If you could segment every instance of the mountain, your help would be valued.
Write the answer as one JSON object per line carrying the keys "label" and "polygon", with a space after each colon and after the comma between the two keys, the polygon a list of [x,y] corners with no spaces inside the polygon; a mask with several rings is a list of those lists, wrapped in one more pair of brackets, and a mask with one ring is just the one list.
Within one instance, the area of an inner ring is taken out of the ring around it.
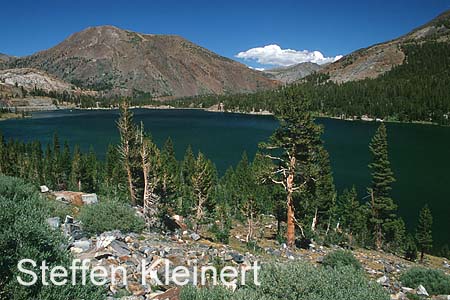
{"label": "mountain", "polygon": [[2,53],[0,53],[0,69],[6,67],[9,62],[14,58],[12,57]]}
{"label": "mountain", "polygon": [[1,53],[0,54],[0,62],[8,61],[10,58],[8,55]]}
{"label": "mountain", "polygon": [[290,83],[303,78],[321,69],[323,66],[310,62],[306,62],[304,63],[300,63],[292,66],[276,68],[263,71],[269,78],[273,79],[278,80],[284,83]]}
{"label": "mountain", "polygon": [[323,68],[319,73],[329,74],[332,81],[340,83],[368,78],[375,78],[391,70],[392,68],[405,62],[405,52],[402,46],[415,43],[421,43],[425,41],[429,41],[446,42],[450,41],[450,10],[445,12],[430,22],[401,37],[387,42],[374,45],[370,47],[358,50]]}
{"label": "mountain", "polygon": [[230,59],[218,55],[179,36],[169,35],[142,34],[110,26],[100,26],[88,28],[71,36],[56,46],[29,56],[15,59],[8,63],[8,68],[33,68],[42,70],[63,80],[83,88],[101,91],[105,94],[124,95],[139,95],[144,94],[156,97],[180,97],[207,94],[219,94],[245,92],[251,92],[275,87],[279,83],[267,78],[260,72],[250,69],[244,65]]}

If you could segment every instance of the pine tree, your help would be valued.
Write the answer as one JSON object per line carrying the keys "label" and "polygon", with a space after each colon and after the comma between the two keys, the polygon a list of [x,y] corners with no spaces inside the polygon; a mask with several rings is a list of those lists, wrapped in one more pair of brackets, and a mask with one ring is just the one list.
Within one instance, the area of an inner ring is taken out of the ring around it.
{"label": "pine tree", "polygon": [[140,140],[139,144],[141,145],[140,153],[144,183],[142,200],[143,198],[143,204],[147,227],[157,227],[160,210],[160,197],[155,194],[156,190],[160,183],[160,179],[159,174],[161,170],[161,155],[159,150],[150,137],[145,135],[144,132],[143,126],[141,123],[140,136]]}
{"label": "pine tree", "polygon": [[53,175],[53,167],[54,169],[53,161],[53,157],[51,148],[48,144],[45,151],[44,162],[44,171],[43,169],[44,176],[44,180],[46,185],[51,188],[54,186],[54,182],[55,182]]}
{"label": "pine tree", "polygon": [[161,174],[160,172],[161,189],[160,193],[163,200],[167,203],[169,203],[174,200],[177,190],[177,186],[179,182],[179,170],[178,161],[176,160],[175,153],[172,141],[169,137],[165,143],[161,152]]}
{"label": "pine tree", "polygon": [[30,176],[30,177],[32,181],[40,185],[42,184],[43,180],[43,156],[41,144],[38,140],[32,143],[31,157]]}
{"label": "pine tree", "polygon": [[[248,199],[253,197],[251,189],[253,188],[252,181],[252,176],[248,159],[246,152],[244,151],[242,154],[241,159],[237,165],[234,171],[232,181],[233,196],[231,205],[234,210],[234,215],[238,216],[239,213],[245,211],[242,206],[246,206]],[[243,214],[247,217],[247,213]]]}
{"label": "pine tree", "polygon": [[339,198],[339,211],[340,221],[341,225],[344,229],[349,235],[350,239],[350,244],[352,244],[353,236],[357,230],[360,221],[359,218],[358,211],[360,207],[360,204],[357,198],[357,191],[354,185],[351,190],[345,189],[342,194]]}
{"label": "pine tree", "polygon": [[70,184],[70,188],[77,191],[81,191],[82,187],[82,182],[83,162],[82,154],[78,145],[75,145],[71,164]]}
{"label": "pine tree", "polygon": [[416,238],[419,250],[421,254],[420,257],[420,261],[423,262],[424,254],[425,253],[431,250],[433,242],[432,235],[432,225],[433,221],[432,214],[430,210],[426,204],[421,210],[419,216],[418,223],[416,231]]}
{"label": "pine tree", "polygon": [[63,182],[62,174],[61,157],[61,149],[58,134],[55,132],[53,136],[52,153],[53,153],[52,164],[52,178],[54,179],[54,183],[57,189],[64,189],[62,182]]}
{"label": "pine tree", "polygon": [[414,237],[410,234],[409,234],[406,239],[405,242],[405,257],[407,260],[414,261],[417,259],[417,246],[415,242]]}
{"label": "pine tree", "polygon": [[64,144],[62,153],[60,157],[59,166],[60,171],[61,183],[65,189],[66,188],[67,188],[71,171],[71,154],[69,145],[66,140]]}
{"label": "pine tree", "polygon": [[183,184],[190,185],[191,185],[191,179],[194,172],[195,166],[195,157],[191,146],[189,145],[187,149],[186,150],[182,164],[182,180]]}
{"label": "pine tree", "polygon": [[243,152],[241,160],[236,167],[234,175],[234,186],[233,190],[236,192],[235,203],[232,203],[233,206],[240,210],[241,214],[245,217],[247,224],[247,228],[246,243],[253,242],[254,234],[255,220],[259,213],[262,204],[258,198],[259,194],[260,185],[258,185],[256,172],[260,165],[254,164],[249,164],[246,152]]}
{"label": "pine tree", "polygon": [[318,147],[316,159],[316,164],[318,168],[314,176],[315,180],[313,187],[310,191],[312,198],[309,205],[314,211],[313,228],[321,225],[325,229],[328,234],[332,221],[335,216],[336,210],[336,193],[332,171],[328,152],[322,147]]}
{"label": "pine tree", "polygon": [[7,150],[4,139],[3,135],[0,131],[0,174],[6,174],[7,166],[6,168],[7,160]]}
{"label": "pine tree", "polygon": [[307,197],[307,185],[311,185],[318,173],[317,166],[314,166],[314,158],[317,154],[318,150],[322,143],[320,137],[322,131],[321,127],[314,123],[314,119],[309,109],[310,105],[306,99],[287,90],[284,94],[285,100],[277,110],[277,114],[280,122],[280,126],[271,137],[269,142],[261,145],[266,156],[274,161],[276,168],[268,175],[268,179],[275,184],[281,185],[284,189],[286,197],[287,215],[287,226],[286,239],[289,247],[294,246],[295,240],[295,230],[296,224],[295,209],[296,205],[295,200],[298,199],[300,205],[304,205],[304,202]]}
{"label": "pine tree", "polygon": [[120,160],[120,156],[117,147],[110,144],[108,147],[105,159],[104,172],[104,182],[106,183],[108,190],[112,189],[116,190],[120,189],[120,186],[127,181],[125,181],[126,175],[123,170],[122,166],[118,163]]}
{"label": "pine tree", "polygon": [[129,108],[129,102],[123,101],[120,107],[120,116],[117,125],[120,135],[121,141],[119,147],[119,151],[124,169],[127,175],[127,182],[130,199],[132,204],[136,205],[138,201],[138,187],[142,172],[139,167],[141,165],[139,155],[140,146],[138,144],[138,130],[133,121],[133,114]]}
{"label": "pine tree", "polygon": [[97,181],[98,177],[97,166],[97,160],[95,152],[92,147],[91,147],[87,155],[83,156],[82,163],[82,173],[81,171],[82,177],[82,188],[84,192],[96,192],[97,188]]}
{"label": "pine tree", "polygon": [[200,151],[195,161],[194,170],[191,179],[193,190],[196,202],[194,208],[195,227],[195,231],[198,232],[199,226],[203,219],[205,215],[206,206],[210,206],[210,203],[207,202],[211,200],[211,195],[215,182],[216,175],[214,167],[211,161],[209,161]]}
{"label": "pine tree", "polygon": [[384,123],[382,123],[377,130],[369,146],[370,151],[373,157],[372,162],[368,165],[372,172],[372,181],[371,188],[368,189],[371,200],[371,208],[372,212],[371,221],[373,228],[376,249],[381,249],[384,238],[384,230],[383,226],[395,220],[395,211],[397,207],[393,200],[390,196],[391,186],[395,179],[389,163],[388,152],[387,132]]}
{"label": "pine tree", "polygon": [[192,177],[195,171],[195,158],[194,154],[190,145],[189,145],[185,153],[184,158],[181,164],[181,170],[179,179],[178,190],[178,194],[180,195],[178,205],[177,205],[182,214],[186,216],[192,214],[192,207],[195,206],[195,200],[193,188],[192,183]]}

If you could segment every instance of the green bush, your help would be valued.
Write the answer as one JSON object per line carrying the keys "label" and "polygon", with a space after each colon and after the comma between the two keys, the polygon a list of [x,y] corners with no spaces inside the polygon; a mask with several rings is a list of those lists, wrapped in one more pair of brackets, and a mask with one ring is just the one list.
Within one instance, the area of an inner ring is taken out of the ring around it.
{"label": "green bush", "polygon": [[[68,267],[71,263],[71,257],[69,253],[61,248],[65,241],[59,232],[51,230],[44,220],[51,215],[47,200],[41,198],[34,187],[20,179],[10,177],[0,176],[0,299],[12,299],[16,300],[35,299],[60,300],[75,299],[104,299],[102,291],[92,286],[71,286],[73,285],[43,287],[39,279],[35,285],[26,287],[19,284],[16,278],[19,274],[25,278],[17,269],[18,262],[23,259],[33,259],[38,265],[45,260],[49,266],[59,265]],[[34,272],[39,273],[37,267]]]}
{"label": "green bush", "polygon": [[271,300],[281,299],[286,300],[322,300],[326,299],[341,300],[389,300],[389,294],[377,283],[369,280],[365,277],[363,272],[355,271],[354,267],[346,266],[338,269],[326,268],[317,268],[310,264],[299,262],[287,264],[277,264],[263,265],[259,278],[261,285],[259,286],[252,285],[250,277],[245,286],[241,286],[237,291],[233,293],[220,287],[198,289],[191,287],[187,287],[182,290],[180,300],[217,300],[221,299],[234,300],[254,300],[258,299]]}
{"label": "green bush", "polygon": [[445,274],[442,270],[429,269],[420,267],[413,267],[401,275],[400,279],[403,285],[412,288],[416,288],[420,285],[424,286],[429,294],[436,295],[445,295],[450,294],[450,276]]}
{"label": "green bush", "polygon": [[323,260],[322,265],[327,267],[338,268],[346,266],[350,266],[354,268],[359,270],[363,268],[362,267],[360,263],[354,256],[350,251],[341,250],[337,250],[335,251],[330,253],[325,256]]}
{"label": "green bush", "polygon": [[141,232],[145,226],[144,220],[136,215],[135,210],[128,205],[116,200],[110,200],[106,201],[102,201],[97,204],[84,206],[81,208],[79,217],[83,225],[84,230],[92,234],[98,234],[106,231],[117,230],[124,232]]}

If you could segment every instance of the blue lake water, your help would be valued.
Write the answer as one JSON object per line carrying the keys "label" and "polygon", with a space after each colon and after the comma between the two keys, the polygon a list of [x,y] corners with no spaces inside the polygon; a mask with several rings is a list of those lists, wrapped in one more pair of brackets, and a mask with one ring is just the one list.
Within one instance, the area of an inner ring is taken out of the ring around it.
{"label": "blue lake water", "polygon": [[[389,142],[389,151],[393,170],[397,179],[393,191],[393,197],[399,206],[399,213],[406,221],[409,228],[413,230],[420,209],[425,203],[429,204],[434,216],[434,239],[439,244],[450,243],[450,197],[448,189],[450,185],[450,128],[427,125],[387,123]],[[182,159],[186,146],[191,145],[195,151],[200,150],[212,159],[221,173],[239,161],[243,151],[247,151],[250,157],[254,156],[258,143],[268,138],[277,126],[277,122],[272,116],[262,116],[222,113],[214,113],[197,110],[159,110],[137,109],[135,113],[135,121],[144,123],[146,129],[150,131],[157,144],[161,146],[168,137],[172,138],[178,159]],[[118,143],[119,137],[115,124],[118,117],[118,111],[75,111],[35,112],[32,118],[23,120],[9,120],[0,122],[0,129],[6,138],[15,138],[26,141],[38,139],[44,144],[51,142],[53,133],[57,132],[61,140],[66,140],[72,144],[78,144],[86,151],[91,145],[101,158],[109,143]],[[370,174],[367,166],[370,160],[368,144],[375,131],[378,124],[370,122],[354,122],[329,119],[317,119],[326,128],[323,137],[326,147],[330,154],[335,180],[338,190],[355,185],[362,196],[370,182]]]}

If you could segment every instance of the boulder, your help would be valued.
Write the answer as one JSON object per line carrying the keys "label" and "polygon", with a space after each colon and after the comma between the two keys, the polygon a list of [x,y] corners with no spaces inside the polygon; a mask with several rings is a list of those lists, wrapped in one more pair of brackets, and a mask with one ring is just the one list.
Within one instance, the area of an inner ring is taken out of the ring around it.
{"label": "boulder", "polygon": [[46,219],[46,221],[52,229],[56,229],[55,230],[59,228],[61,224],[60,223],[60,218],[58,217],[52,217],[54,218],[50,218]]}
{"label": "boulder", "polygon": [[238,253],[232,253],[231,256],[233,261],[239,264],[243,263],[244,261],[244,256]]}
{"label": "boulder", "polygon": [[428,297],[429,295],[427,291],[423,285],[419,285],[417,288],[416,294],[422,296],[426,296]]}
{"label": "boulder", "polygon": [[377,283],[378,283],[384,286],[389,286],[389,278],[387,276],[384,276],[380,277],[378,280],[377,278]]}
{"label": "boulder", "polygon": [[131,252],[126,243],[116,240],[112,240],[110,244],[109,243],[109,248],[119,256],[127,256],[131,254]]}
{"label": "boulder", "polygon": [[88,240],[78,240],[73,242],[73,247],[82,249],[82,251],[86,251],[90,249],[91,245],[91,242]]}
{"label": "boulder", "polygon": [[192,233],[190,236],[191,239],[195,241],[197,241],[201,239],[200,235],[196,233]]}
{"label": "boulder", "polygon": [[96,194],[94,193],[90,193],[92,194],[84,194],[81,196],[83,204],[84,205],[89,205],[98,203],[98,199]]}
{"label": "boulder", "polygon": [[48,193],[49,192],[49,188],[45,185],[40,186],[40,189],[41,193]]}

